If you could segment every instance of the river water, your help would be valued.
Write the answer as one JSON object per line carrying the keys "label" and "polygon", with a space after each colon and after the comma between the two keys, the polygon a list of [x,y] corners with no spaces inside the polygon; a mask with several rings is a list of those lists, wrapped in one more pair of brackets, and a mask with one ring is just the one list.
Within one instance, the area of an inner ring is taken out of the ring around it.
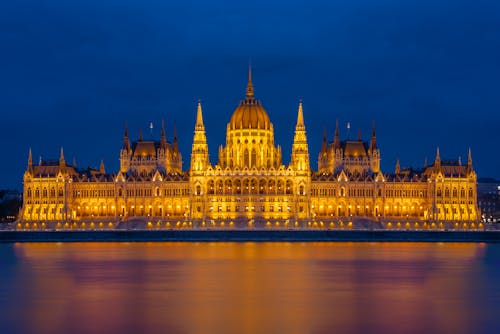
{"label": "river water", "polygon": [[25,243],[0,245],[0,333],[302,333],[500,333],[500,245],[476,243],[217,243],[179,243]]}

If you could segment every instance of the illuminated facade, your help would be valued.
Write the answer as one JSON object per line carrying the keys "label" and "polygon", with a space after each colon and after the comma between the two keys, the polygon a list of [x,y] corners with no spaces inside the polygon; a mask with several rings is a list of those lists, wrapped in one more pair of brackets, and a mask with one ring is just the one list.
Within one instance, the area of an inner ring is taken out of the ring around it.
{"label": "illuminated facade", "polygon": [[24,175],[24,204],[20,214],[23,222],[86,222],[111,221],[116,222],[133,220],[202,222],[209,221],[256,221],[333,221],[363,217],[374,220],[393,219],[406,219],[430,221],[474,221],[478,219],[476,187],[476,178],[469,150],[467,163],[441,161],[438,149],[434,163],[419,170],[399,168],[399,161],[393,173],[382,173],[380,166],[380,155],[374,127],[369,142],[363,141],[360,135],[357,140],[341,140],[337,124],[333,142],[328,142],[325,133],[316,171],[311,170],[302,102],[299,103],[291,156],[289,165],[283,164],[281,147],[274,142],[274,128],[266,111],[255,97],[250,72],[245,98],[238,105],[227,124],[225,145],[219,147],[217,165],[210,163],[201,103],[198,103],[190,163],[190,169],[184,172],[176,135],[171,142],[167,141],[163,124],[160,141],[146,140],[140,135],[138,140],[131,143],[126,128],[120,156],[120,171],[114,174],[106,173],[103,163],[98,170],[78,168],[66,162],[62,149],[58,161],[41,161],[35,165],[30,150],[27,169]]}

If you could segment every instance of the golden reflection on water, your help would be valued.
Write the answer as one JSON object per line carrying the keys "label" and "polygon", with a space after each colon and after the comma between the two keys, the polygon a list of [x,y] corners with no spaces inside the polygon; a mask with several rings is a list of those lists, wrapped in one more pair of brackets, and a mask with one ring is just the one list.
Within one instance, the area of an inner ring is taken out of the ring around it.
{"label": "golden reflection on water", "polygon": [[490,245],[458,243],[255,243],[172,243],[28,243],[12,245],[15,264],[9,266],[16,281],[11,291],[12,308],[7,315],[22,324],[22,332],[52,333],[72,332],[77,333],[278,333],[387,332],[414,333],[433,332],[454,333],[473,332],[477,322],[474,295],[478,292],[477,265]]}

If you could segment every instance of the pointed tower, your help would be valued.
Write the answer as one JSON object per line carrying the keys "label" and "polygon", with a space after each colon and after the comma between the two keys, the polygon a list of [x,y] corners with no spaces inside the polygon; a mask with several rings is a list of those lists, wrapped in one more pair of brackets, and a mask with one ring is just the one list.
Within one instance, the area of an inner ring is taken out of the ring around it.
{"label": "pointed tower", "polygon": [[33,165],[32,154],[31,146],[29,149],[28,164],[28,169],[32,169]]}
{"label": "pointed tower", "polygon": [[336,150],[341,148],[341,145],[339,133],[339,123],[337,118],[336,123],[336,125],[334,139],[333,145],[334,147],[335,152]]}
{"label": "pointed tower", "polygon": [[132,151],[128,132],[128,124],[126,121],[122,148],[120,151],[120,172],[122,173],[126,173],[129,171],[130,167],[130,163]]}
{"label": "pointed tower", "polygon": [[28,156],[27,168],[26,172],[32,175],[33,173],[33,166],[32,151],[30,146]]}
{"label": "pointed tower", "polygon": [[198,101],[197,110],[197,114],[192,147],[191,160],[191,167],[190,165],[192,175],[203,175],[203,174],[209,165],[209,161],[208,148],[203,120],[202,109],[200,100]]}
{"label": "pointed tower", "polygon": [[307,143],[306,132],[303,115],[303,105],[301,100],[299,103],[297,118],[297,121],[295,129],[294,139],[292,147],[292,151],[291,164],[295,171],[309,174],[310,167],[309,160],[308,145]]}
{"label": "pointed tower", "polygon": [[322,156],[323,154],[326,155],[327,153],[327,132],[325,127],[324,129],[322,143],[321,152]]}
{"label": "pointed tower", "polygon": [[400,174],[401,172],[399,157],[396,162],[395,169],[395,174]]}
{"label": "pointed tower", "polygon": [[178,139],[176,127],[174,125],[173,132],[173,143],[174,153],[177,154],[179,153]]}
{"label": "pointed tower", "polygon": [[434,164],[434,168],[435,167],[440,169],[441,167],[441,163],[440,152],[439,147],[437,147],[435,160]]}
{"label": "pointed tower", "polygon": [[66,162],[65,161],[63,147],[61,147],[59,161],[59,166],[61,169],[65,167],[66,166]]}
{"label": "pointed tower", "polygon": [[470,173],[474,171],[473,166],[471,150],[469,147],[468,152],[467,169],[468,172]]}
{"label": "pointed tower", "polygon": [[251,64],[249,64],[248,77],[248,82],[246,90],[246,97],[251,99],[254,98],[254,90],[252,80],[252,73]]}
{"label": "pointed tower", "polygon": [[380,171],[380,151],[377,146],[376,134],[375,129],[375,123],[374,121],[372,127],[372,131],[369,148],[368,152],[370,156],[370,161],[371,171],[374,173],[379,173]]}
{"label": "pointed tower", "polygon": [[165,129],[164,120],[162,120],[161,134],[160,143],[160,147],[164,150],[166,150],[167,146],[167,142]]}
{"label": "pointed tower", "polygon": [[327,172],[328,156],[327,134],[326,128],[324,128],[321,150],[318,156],[318,172],[323,173]]}
{"label": "pointed tower", "polygon": [[105,170],[105,166],[103,160],[101,159],[99,171],[100,174],[104,174],[106,173]]}

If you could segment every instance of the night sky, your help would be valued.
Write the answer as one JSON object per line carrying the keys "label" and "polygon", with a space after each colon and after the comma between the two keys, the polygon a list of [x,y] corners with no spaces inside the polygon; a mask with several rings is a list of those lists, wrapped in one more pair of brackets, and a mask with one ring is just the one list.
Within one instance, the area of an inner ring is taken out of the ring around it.
{"label": "night sky", "polygon": [[152,120],[154,136],[159,138],[161,120],[165,119],[169,139],[177,127],[184,169],[188,169],[198,98],[202,102],[211,161],[216,164],[218,146],[225,143],[226,124],[245,91],[248,63],[251,57],[256,98],[261,100],[274,124],[276,144],[282,145],[284,162],[289,161],[298,103],[302,97],[312,167],[316,169],[324,126],[333,140],[335,118],[339,119],[342,137],[347,137],[346,123],[351,123],[351,138],[356,138],[359,128],[368,140],[372,123],[376,123],[383,172],[393,171],[397,157],[403,166],[421,167],[426,157],[432,162],[438,145],[443,159],[466,159],[468,147],[472,149],[474,164],[479,177],[500,177],[500,2],[491,0],[447,0],[237,1],[182,1],[177,4],[168,1],[80,0],[15,0],[0,3],[0,130],[2,141],[2,162],[0,166],[0,188],[21,188],[29,147],[35,158],[57,159],[62,145],[69,163],[75,158],[79,167],[97,166],[103,158],[108,172],[117,172],[125,122],[129,124],[130,135],[135,141],[142,126],[146,138],[150,136],[148,126]]}

